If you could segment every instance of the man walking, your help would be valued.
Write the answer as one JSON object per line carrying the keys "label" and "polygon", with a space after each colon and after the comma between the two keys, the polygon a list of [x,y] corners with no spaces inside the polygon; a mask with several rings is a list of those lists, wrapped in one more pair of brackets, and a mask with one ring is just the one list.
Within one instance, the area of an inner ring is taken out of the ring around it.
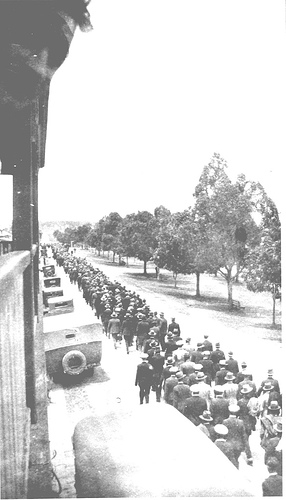
{"label": "man walking", "polygon": [[146,403],[149,403],[150,388],[151,388],[153,377],[153,369],[152,365],[148,363],[147,358],[148,360],[148,355],[145,353],[141,353],[140,357],[141,357],[142,361],[137,367],[136,377],[135,382],[135,386],[139,385],[140,391],[139,389],[139,394],[140,404],[143,404],[144,398],[145,398]]}

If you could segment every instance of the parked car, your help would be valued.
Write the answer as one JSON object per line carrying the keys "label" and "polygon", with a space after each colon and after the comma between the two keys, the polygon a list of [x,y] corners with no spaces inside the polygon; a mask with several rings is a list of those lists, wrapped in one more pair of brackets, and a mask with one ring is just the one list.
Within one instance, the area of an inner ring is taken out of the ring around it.
{"label": "parked car", "polygon": [[100,323],[94,323],[83,325],[55,331],[47,332],[44,335],[46,362],[47,372],[50,378],[56,379],[60,379],[65,375],[72,377],[76,377],[84,373],[91,376],[96,366],[100,365],[102,354],[102,337],[103,339],[102,326]]}
{"label": "parked car", "polygon": [[142,497],[148,498],[173,497],[231,497],[254,496],[250,483],[210,439],[175,408],[167,404],[141,405],[134,407],[121,407],[117,404],[112,412],[86,417],[76,425],[73,436],[73,442],[75,461],[75,486],[78,498],[129,497],[135,498]]}
{"label": "parked car", "polygon": [[60,287],[61,285],[61,278],[59,277],[54,276],[52,277],[44,278],[43,281],[43,285],[45,288],[54,287]]}
{"label": "parked car", "polygon": [[42,267],[42,270],[45,278],[55,276],[55,266],[53,265],[46,265]]}
{"label": "parked car", "polygon": [[74,311],[74,306],[73,299],[69,297],[62,295],[64,296],[57,296],[49,298],[48,297],[47,303],[47,307],[43,313],[47,316],[52,316],[60,314],[70,313]]}
{"label": "parked car", "polygon": [[45,288],[42,290],[43,298],[43,303],[44,307],[48,309],[48,299],[55,297],[62,297],[64,294],[63,289],[60,287],[48,287],[50,288]]}

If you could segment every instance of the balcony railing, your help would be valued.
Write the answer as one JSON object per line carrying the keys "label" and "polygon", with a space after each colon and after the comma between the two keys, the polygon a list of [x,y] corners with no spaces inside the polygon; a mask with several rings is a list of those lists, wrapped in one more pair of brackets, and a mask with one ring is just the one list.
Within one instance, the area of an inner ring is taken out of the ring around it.
{"label": "balcony railing", "polygon": [[31,314],[30,300],[27,296],[27,285],[31,280],[31,275],[33,268],[33,260],[37,254],[35,246],[32,251],[19,251],[0,256],[0,388],[1,420],[0,430],[1,468],[1,498],[27,498],[27,494],[31,416],[34,412],[31,367],[31,361],[28,354],[27,335],[28,319]]}

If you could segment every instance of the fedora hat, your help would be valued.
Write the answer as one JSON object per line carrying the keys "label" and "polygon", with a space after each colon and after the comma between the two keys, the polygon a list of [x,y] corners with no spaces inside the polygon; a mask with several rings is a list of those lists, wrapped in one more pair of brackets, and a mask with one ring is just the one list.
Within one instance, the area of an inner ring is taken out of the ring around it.
{"label": "fedora hat", "polygon": [[200,391],[199,390],[199,389],[197,385],[193,385],[191,388],[192,397],[193,396],[199,396]]}
{"label": "fedora hat", "polygon": [[215,386],[214,387],[214,392],[218,394],[222,394],[224,391],[224,390],[223,386],[219,385]]}
{"label": "fedora hat", "polygon": [[231,381],[235,379],[235,377],[232,372],[227,372],[226,377],[225,375],[225,380]]}
{"label": "fedora hat", "polygon": [[179,371],[177,367],[173,366],[172,366],[169,371],[171,374],[175,374]]}
{"label": "fedora hat", "polygon": [[210,356],[210,351],[207,350],[203,352],[203,356],[206,357]]}
{"label": "fedora hat", "polygon": [[240,392],[243,394],[247,394],[250,393],[253,389],[250,385],[247,384],[243,385],[243,386]]}
{"label": "fedora hat", "polygon": [[178,379],[178,380],[182,380],[185,376],[181,371],[177,371],[176,376]]}
{"label": "fedora hat", "polygon": [[203,380],[207,377],[206,376],[203,372],[198,372],[197,377],[196,375],[196,380],[198,381]]}
{"label": "fedora hat", "polygon": [[148,359],[148,354],[146,353],[141,353],[140,356],[141,359],[144,360]]}
{"label": "fedora hat", "polygon": [[211,414],[209,411],[205,410],[204,410],[202,415],[199,416],[200,419],[204,421],[210,422],[213,421],[213,417],[212,419]]}
{"label": "fedora hat", "polygon": [[226,360],[222,359],[220,360],[219,361],[219,365],[221,366],[225,366],[226,364]]}
{"label": "fedora hat", "polygon": [[240,411],[240,407],[236,404],[230,404],[228,408],[229,412],[232,413],[238,413]]}
{"label": "fedora hat", "polygon": [[195,364],[194,367],[195,371],[200,371],[203,367],[203,365],[199,364]]}
{"label": "fedora hat", "polygon": [[277,401],[271,401],[269,405],[268,406],[268,411],[276,411],[280,410],[280,407]]}
{"label": "fedora hat", "polygon": [[221,424],[216,424],[214,427],[215,432],[219,435],[224,436],[226,436],[228,433],[228,429],[225,425]]}
{"label": "fedora hat", "polygon": [[274,423],[273,427],[275,431],[275,432],[280,433],[282,433],[282,419]]}
{"label": "fedora hat", "polygon": [[269,391],[273,389],[275,387],[271,384],[270,380],[269,382],[265,382],[263,386],[263,390],[265,391]]}

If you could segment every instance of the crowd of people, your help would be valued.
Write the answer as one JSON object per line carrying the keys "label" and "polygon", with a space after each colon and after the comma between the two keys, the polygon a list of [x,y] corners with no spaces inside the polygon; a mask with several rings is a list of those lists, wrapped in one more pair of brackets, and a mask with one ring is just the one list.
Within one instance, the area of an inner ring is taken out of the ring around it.
{"label": "crowd of people", "polygon": [[65,251],[54,248],[53,255],[58,265],[63,267],[71,282],[75,284],[102,324],[104,333],[113,340],[115,350],[123,341],[128,355],[132,345],[139,353],[141,360],[137,367],[135,385],[139,387],[139,404],[149,403],[150,391],[154,392],[158,403],[162,401],[173,406],[203,432],[228,458],[239,469],[239,457],[245,452],[247,464],[252,465],[253,460],[249,442],[250,435],[257,429],[260,434],[260,444],[264,452],[264,459],[270,476],[262,483],[263,496],[282,496],[282,396],[279,382],[274,376],[273,369],[269,368],[265,378],[260,384],[256,384],[246,362],[239,363],[232,352],[225,353],[218,342],[213,345],[207,333],[195,346],[190,338],[182,339],[180,325],[173,316],[169,324],[163,312],[152,311],[145,300],[116,281],[112,281],[85,259]]}

